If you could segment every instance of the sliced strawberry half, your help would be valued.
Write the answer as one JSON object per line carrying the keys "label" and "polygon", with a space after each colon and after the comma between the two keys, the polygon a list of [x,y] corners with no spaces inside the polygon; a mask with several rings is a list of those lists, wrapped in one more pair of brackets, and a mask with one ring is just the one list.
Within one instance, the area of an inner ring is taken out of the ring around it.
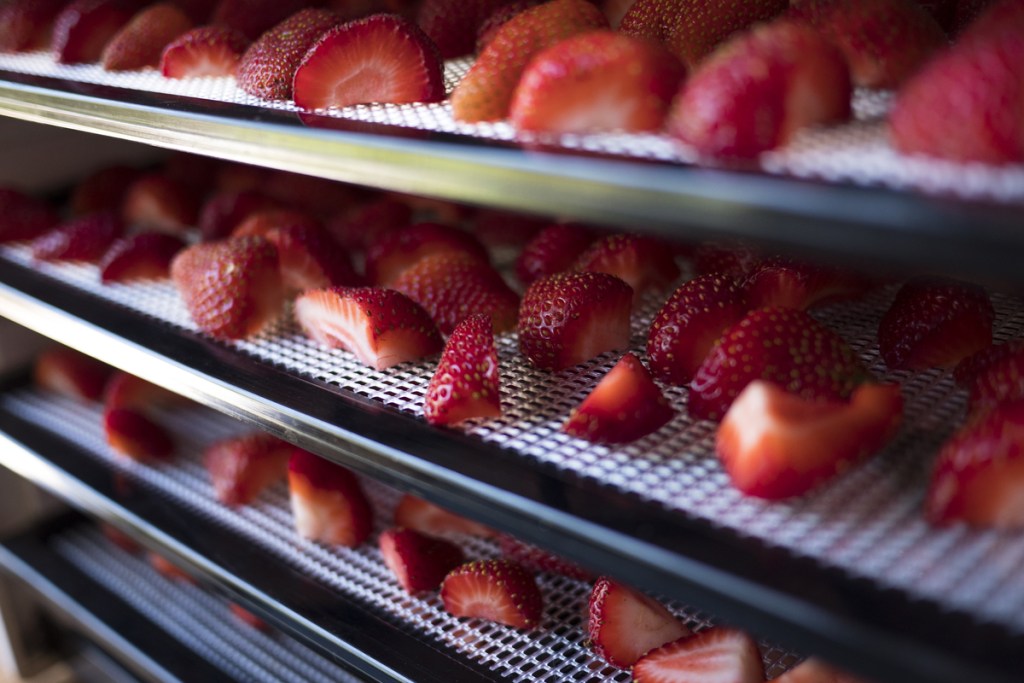
{"label": "sliced strawberry half", "polygon": [[175,446],[173,439],[166,429],[142,413],[131,409],[116,408],[104,411],[104,429],[107,442],[115,453],[137,461],[166,459],[173,453]]}
{"label": "sliced strawberry half", "polygon": [[664,645],[650,652],[637,661],[633,668],[633,680],[637,683],[691,683],[727,681],[731,683],[762,683],[765,677],[761,655],[755,642],[744,632],[729,628],[715,627]]}
{"label": "sliced strawberry half", "polygon": [[501,413],[498,360],[491,320],[487,315],[477,314],[468,317],[457,326],[445,346],[438,366],[428,385],[424,402],[424,418],[432,424],[444,425],[457,423],[467,419],[500,417]]}
{"label": "sliced strawberry half", "polygon": [[704,242],[694,249],[692,257],[694,268],[699,275],[708,274],[716,274],[731,277],[737,279],[744,279],[756,269],[762,260],[762,256],[754,246],[740,241]]}
{"label": "sliced strawberry half", "polygon": [[329,289],[311,290],[298,297],[295,304],[295,318],[306,334],[321,345],[331,348],[341,348],[351,352],[363,363],[378,370],[438,353],[443,348],[443,341],[435,323],[421,306],[396,290],[369,287],[353,288],[338,287]]}
{"label": "sliced strawberry half", "polygon": [[641,657],[650,651],[665,644],[690,635],[690,630],[660,603],[645,595],[607,577],[601,577],[595,583],[590,594],[588,610],[588,635],[595,653],[610,664],[620,668],[629,668]]}
{"label": "sliced strawberry half", "polygon": [[529,571],[555,574],[582,581],[589,581],[593,579],[593,575],[587,570],[564,558],[510,536],[502,534],[498,536],[498,543],[503,557],[522,566]]}
{"label": "sliced strawberry half", "polygon": [[210,20],[211,24],[228,26],[240,31],[251,40],[255,40],[262,34],[302,10],[310,4],[307,0],[220,0],[216,4]]}
{"label": "sliced strawberry half", "polygon": [[648,290],[664,290],[681,275],[671,250],[654,238],[631,234],[613,234],[600,239],[588,247],[575,263],[574,270],[607,273],[620,278],[633,289],[635,299]]}
{"label": "sliced strawberry half", "polygon": [[285,479],[289,459],[295,447],[266,433],[256,433],[225,439],[214,443],[205,450],[203,458],[217,499],[226,505],[234,507],[248,504],[258,497],[262,491],[277,482]]}
{"label": "sliced strawberry half", "polygon": [[836,268],[797,261],[787,258],[778,257],[764,260],[751,274],[744,284],[750,308],[775,307],[794,308],[805,310],[824,304],[856,297],[864,293],[867,286],[865,279],[852,272]]}
{"label": "sliced strawberry half", "polygon": [[172,41],[193,27],[192,21],[182,10],[171,2],[156,3],[143,9],[118,31],[104,48],[100,60],[103,68],[109,71],[126,71],[159,66],[164,48]]}
{"label": "sliced strawberry half", "polygon": [[153,408],[183,405],[188,401],[184,397],[158,385],[126,372],[116,370],[106,383],[103,393],[104,410],[121,409],[128,409],[141,412],[147,412]]}
{"label": "sliced strawberry half", "polygon": [[524,214],[496,209],[479,209],[473,218],[472,232],[481,243],[491,248],[522,247],[543,229],[549,225],[549,219]]}
{"label": "sliced strawberry half", "polygon": [[910,282],[903,286],[879,324],[878,337],[880,353],[889,368],[895,370],[920,370],[932,367],[952,367],[965,358],[991,345],[994,310],[986,291],[977,285],[949,280],[928,279]]}
{"label": "sliced strawberry half", "polygon": [[284,299],[277,250],[269,241],[260,237],[242,237],[219,242],[195,244],[176,255],[171,266],[172,278],[193,320],[200,329],[217,338],[240,339],[257,333],[280,315]]}
{"label": "sliced strawberry half", "polygon": [[495,536],[495,532],[487,526],[458,515],[425,500],[409,494],[404,494],[396,507],[394,514],[394,522],[396,526],[411,528],[432,535],[454,533],[485,537]]}
{"label": "sliced strawberry half", "polygon": [[353,249],[362,249],[386,233],[411,225],[413,212],[408,204],[391,197],[380,197],[340,212],[327,223],[327,227],[334,238],[342,247]]}
{"label": "sliced strawberry half", "polygon": [[44,201],[30,196],[18,190],[7,187],[0,187],[0,244],[36,238],[57,224],[59,219],[55,211]]}
{"label": "sliced strawberry half", "polygon": [[813,657],[805,660],[795,667],[776,679],[774,679],[774,683],[868,683],[861,679],[839,670]]}
{"label": "sliced strawberry half", "polygon": [[100,260],[114,242],[124,231],[124,225],[116,213],[103,212],[73,219],[59,225],[33,240],[32,245],[33,258],[40,261],[82,261],[95,262]]}
{"label": "sliced strawberry half", "polygon": [[504,560],[483,560],[465,564],[452,570],[445,578],[441,587],[441,598],[447,612],[458,617],[478,618],[522,629],[533,628],[539,624],[543,609],[543,598],[532,574],[517,564]]}
{"label": "sliced strawberry half", "polygon": [[443,63],[433,43],[414,23],[398,15],[378,14],[341,25],[329,31],[307,52],[295,73],[293,85],[294,99],[297,106],[308,109],[338,108],[367,103],[385,103],[438,102],[445,98]]}
{"label": "sliced strawberry half", "polygon": [[125,282],[146,279],[160,279],[169,277],[171,261],[178,252],[185,248],[186,243],[177,236],[159,232],[144,232],[116,240],[105,253],[100,264],[100,278],[102,283]]}
{"label": "sliced strawberry half", "polygon": [[475,39],[478,29],[488,16],[506,4],[509,0],[424,0],[418,7],[416,22],[437,46],[441,57],[446,60],[460,57],[471,54],[474,50]]}
{"label": "sliced strawberry half", "polygon": [[438,589],[448,573],[466,561],[460,547],[449,541],[425,535],[413,529],[396,528],[384,531],[379,538],[379,546],[384,562],[396,577],[400,585],[410,594]]}
{"label": "sliced strawberry half", "polygon": [[228,236],[249,216],[255,213],[279,208],[279,204],[274,200],[255,190],[224,190],[216,193],[206,200],[199,214],[198,225],[204,241],[218,240]]}
{"label": "sliced strawberry half", "polygon": [[70,64],[98,62],[107,44],[113,37],[133,16],[142,3],[131,0],[73,0],[58,16],[54,23],[52,45],[57,63]]}
{"label": "sliced strawberry half", "polygon": [[724,331],[737,323],[746,315],[748,308],[744,292],[731,277],[709,274],[699,276],[681,285],[657,313],[649,329],[646,349],[652,374],[661,381],[680,386],[688,384]]}
{"label": "sliced strawberry half", "polygon": [[427,255],[443,253],[456,253],[469,255],[484,263],[489,262],[486,250],[471,234],[447,225],[426,222],[420,223],[384,234],[368,246],[366,257],[366,276],[369,281],[387,287],[396,280],[403,271]]}
{"label": "sliced strawberry half", "polygon": [[856,388],[848,401],[826,401],[800,398],[769,382],[757,380],[749,383],[732,404],[719,427],[716,438],[716,450],[735,487],[747,495],[770,499],[780,499],[800,495],[829,480],[880,449],[893,435],[901,423],[903,402],[899,385],[865,383]]}
{"label": "sliced strawberry half", "polygon": [[142,172],[136,168],[120,165],[115,165],[102,168],[94,172],[76,185],[70,201],[73,215],[80,216],[105,211],[118,211],[131,185],[142,176]]}
{"label": "sliced strawberry half", "polygon": [[0,52],[20,52],[47,49],[50,45],[53,21],[68,0],[11,0],[0,7]]}
{"label": "sliced strawberry half", "polygon": [[288,476],[291,503],[297,532],[304,538],[324,543],[355,547],[363,543],[369,536],[372,529],[373,517],[372,509],[357,478],[348,469],[295,447],[288,463]]}
{"label": "sliced strawberry half", "polygon": [[229,610],[233,616],[243,623],[252,628],[266,632],[270,631],[269,625],[264,621],[248,610],[235,603],[231,602],[228,605]]}
{"label": "sliced strawberry half", "polygon": [[35,386],[85,402],[97,401],[102,397],[104,388],[113,370],[105,364],[70,348],[54,347],[43,352],[36,358],[33,370],[33,379]]}
{"label": "sliced strawberry half", "polygon": [[249,40],[240,32],[225,26],[201,26],[185,32],[167,44],[162,53],[159,65],[162,75],[168,78],[179,79],[203,77],[221,77],[234,76],[237,72],[239,61],[249,45]]}
{"label": "sliced strawberry half", "polygon": [[551,225],[543,229],[526,244],[516,261],[515,268],[519,281],[528,286],[538,279],[569,270],[591,243],[596,239],[597,235],[592,229],[578,224],[566,223]]}
{"label": "sliced strawberry half", "polygon": [[293,209],[306,212],[319,220],[329,217],[357,202],[362,196],[363,190],[354,186],[332,180],[299,173],[272,170],[262,187],[268,196]]}
{"label": "sliced strawberry half", "polygon": [[992,347],[975,354],[959,364],[956,373],[962,384],[969,389],[968,417],[978,416],[1004,402],[1024,398],[1024,342],[1015,341]]}
{"label": "sliced strawberry half", "polygon": [[[520,13],[537,5],[542,4],[543,0],[513,0],[509,2],[505,2],[492,11],[480,24],[476,33],[475,52],[479,54],[488,46],[503,25]],[[445,48],[441,48],[443,53]],[[432,33],[428,30],[428,34]]]}
{"label": "sliced strawberry half", "polygon": [[631,353],[627,353],[598,384],[582,403],[573,411],[563,428],[566,433],[595,443],[629,443],[660,429],[675,415],[675,410],[671,407],[643,364]]}
{"label": "sliced strawberry half", "polygon": [[164,175],[156,173],[144,176],[132,184],[125,196],[121,211],[123,220],[129,225],[180,234],[196,224],[198,211],[198,203],[193,193],[184,185]]}

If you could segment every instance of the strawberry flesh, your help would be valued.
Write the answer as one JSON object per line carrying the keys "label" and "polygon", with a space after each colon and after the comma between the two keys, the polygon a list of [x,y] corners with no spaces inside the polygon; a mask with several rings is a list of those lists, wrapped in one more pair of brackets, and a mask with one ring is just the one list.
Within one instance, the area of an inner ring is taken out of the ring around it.
{"label": "strawberry flesh", "polygon": [[148,552],[148,560],[150,564],[160,575],[169,580],[174,581],[179,581],[190,584],[196,583],[192,577],[179,567],[166,558],[154,552]]}
{"label": "strawberry flesh", "polygon": [[866,287],[865,280],[853,273],[836,268],[801,262],[786,258],[772,258],[764,261],[754,270],[744,284],[750,308],[779,307],[807,310],[816,306],[855,297],[863,293]]}
{"label": "strawberry flesh", "polygon": [[525,543],[511,536],[502,534],[498,538],[498,542],[503,558],[516,563],[530,571],[560,575],[577,580],[586,581],[592,580],[593,576],[590,572],[575,564],[555,554],[546,551],[538,547]]}
{"label": "strawberry flesh", "polygon": [[479,523],[451,512],[418,497],[407,494],[401,498],[394,511],[394,522],[396,526],[411,528],[432,535],[455,533],[474,536],[487,537],[495,535],[493,530]]}
{"label": "strawberry flesh", "polygon": [[680,275],[671,250],[655,239],[633,234],[614,234],[603,238],[592,244],[577,260],[574,270],[607,273],[623,279],[633,290],[635,299],[648,290],[663,290],[672,284]]}
{"label": "strawberry flesh", "polygon": [[100,260],[114,242],[124,232],[124,225],[116,214],[109,212],[99,213],[73,219],[54,228],[33,240],[32,245],[33,258],[40,261],[82,261],[95,262]]}
{"label": "strawberry flesh", "polygon": [[220,502],[232,507],[250,504],[266,488],[286,477],[289,458],[295,447],[263,432],[221,440],[211,445],[204,452],[204,463],[209,473],[216,497]]}
{"label": "strawberry flesh", "polygon": [[76,185],[70,202],[73,215],[80,216],[105,211],[115,211],[119,210],[128,191],[132,184],[141,177],[142,172],[135,168],[119,165],[114,165],[97,170]]}
{"label": "strawberry flesh", "polygon": [[111,368],[103,363],[70,348],[56,347],[43,352],[36,358],[33,370],[33,379],[35,386],[67,396],[83,402],[97,401],[102,397],[104,388],[112,372]]}
{"label": "strawberry flesh", "polygon": [[452,570],[465,562],[464,555],[460,547],[449,541],[428,536],[412,529],[397,528],[384,531],[379,538],[379,546],[384,562],[396,577],[400,585],[410,594],[438,589],[447,574]]}
{"label": "strawberry flesh", "polygon": [[132,184],[125,196],[121,211],[122,217],[127,225],[181,234],[196,224],[198,209],[198,202],[190,189],[181,183],[161,174],[153,173],[142,177]]}
{"label": "strawberry flesh", "polygon": [[0,187],[0,244],[37,238],[58,223],[58,216],[47,203],[12,188]]}
{"label": "strawberry flesh", "polygon": [[60,14],[55,21],[52,43],[56,61],[63,64],[94,63],[99,61],[106,46],[118,31],[131,20],[141,3],[130,0],[73,0]]}
{"label": "strawberry flesh", "polygon": [[860,678],[856,678],[813,657],[805,660],[795,667],[776,679],[774,679],[774,683],[868,683]]}
{"label": "strawberry flesh", "polygon": [[447,60],[464,56],[473,52],[478,29],[491,14],[508,3],[508,0],[423,0],[417,12],[416,22],[437,47],[441,58]]}
{"label": "strawberry flesh", "polygon": [[341,466],[297,448],[293,448],[288,464],[288,477],[291,503],[297,532],[304,538],[324,543],[355,547],[363,543],[369,536],[372,529],[373,512],[358,480],[352,472]]}
{"label": "strawberry flesh", "polygon": [[66,3],[66,0],[10,0],[0,7],[0,52],[21,52],[46,49],[50,45],[52,25],[56,17]]}
{"label": "strawberry flesh", "polygon": [[199,214],[198,225],[204,241],[218,240],[228,236],[249,216],[255,213],[278,208],[277,202],[254,190],[230,190],[216,193],[206,200]]}
{"label": "strawberry flesh", "polygon": [[328,222],[327,227],[334,238],[343,248],[362,249],[372,242],[386,233],[408,226],[412,221],[413,212],[409,205],[390,197],[382,197],[340,212]]}
{"label": "strawberry flesh", "polygon": [[697,683],[703,681],[738,683],[762,683],[765,677],[761,655],[755,642],[745,632],[723,627],[714,627],[666,644],[646,654],[633,666],[633,680],[637,683]]}
{"label": "strawberry flesh", "polygon": [[543,608],[543,598],[534,578],[528,571],[516,564],[505,560],[482,560],[465,564],[452,570],[445,578],[441,587],[441,598],[447,612],[458,617],[478,618],[522,629],[533,628],[539,624]]}
{"label": "strawberry flesh", "polygon": [[182,10],[170,3],[157,3],[142,10],[117,32],[103,50],[100,61],[104,69],[111,71],[126,71],[159,66],[164,48],[179,36],[192,28],[192,22]]}
{"label": "strawberry flesh", "polygon": [[155,407],[163,407],[180,405],[186,402],[185,398],[166,389],[129,373],[121,371],[115,371],[106,384],[103,393],[104,410],[123,409],[145,412]]}
{"label": "strawberry flesh", "polygon": [[173,439],[166,429],[145,415],[132,409],[116,408],[105,410],[103,418],[106,440],[113,451],[118,454],[137,461],[168,458],[173,452],[175,447]]}
{"label": "strawberry flesh", "polygon": [[596,237],[595,232],[583,225],[568,223],[551,225],[543,229],[529,241],[517,258],[515,268],[518,279],[524,285],[529,285],[538,279],[569,270]]}
{"label": "strawberry flesh", "polygon": [[477,314],[468,317],[457,326],[446,344],[437,368],[428,385],[424,402],[424,418],[432,424],[441,425],[453,424],[471,418],[492,418],[501,416],[498,361],[491,321],[487,315]]}
{"label": "strawberry flesh", "polygon": [[594,584],[589,599],[587,628],[592,647],[597,655],[613,666],[621,668],[628,668],[649,651],[689,635],[689,629],[661,604],[651,598],[607,577],[601,577]]}
{"label": "strawberry flesh", "polygon": [[220,26],[201,26],[185,32],[167,44],[162,53],[159,66],[163,77],[178,79],[204,77],[226,77],[235,75],[242,55],[249,46],[249,40],[241,33],[228,27]]}
{"label": "strawberry flesh", "polygon": [[257,630],[266,632],[270,630],[269,625],[251,612],[233,602],[228,604],[229,610],[233,616],[246,625]]}
{"label": "strawberry flesh", "polygon": [[390,286],[403,271],[427,255],[442,253],[455,253],[468,255],[483,263],[490,262],[486,250],[472,235],[451,226],[428,222],[417,224],[384,234],[368,246],[366,256],[366,277],[370,282],[383,286]]}
{"label": "strawberry flesh", "polygon": [[170,264],[176,254],[187,246],[185,242],[176,236],[158,232],[143,232],[119,239],[113,243],[104,255],[100,265],[100,278],[102,283],[136,281],[134,280],[168,278],[170,271]]}

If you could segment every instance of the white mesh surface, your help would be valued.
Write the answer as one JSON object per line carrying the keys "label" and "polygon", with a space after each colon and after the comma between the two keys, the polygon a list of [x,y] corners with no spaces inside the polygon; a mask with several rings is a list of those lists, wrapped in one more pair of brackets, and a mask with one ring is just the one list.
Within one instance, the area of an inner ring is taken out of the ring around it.
{"label": "white mesh surface", "polygon": [[[759,167],[766,173],[847,183],[955,195],[965,198],[1024,203],[1024,166],[992,167],[974,164],[964,165],[900,156],[889,146],[884,118],[892,98],[891,93],[861,90],[855,93],[853,105],[856,120],[843,126],[806,130],[787,148],[763,154]],[[508,122],[469,124],[454,121],[448,102],[436,104],[388,105],[363,105],[317,112],[332,117],[431,131],[461,134],[488,140],[516,140],[528,146],[534,143],[616,156],[689,164],[698,158],[691,148],[664,135],[611,133],[559,136],[518,134]],[[273,102],[254,97],[237,88],[232,78],[165,79],[154,69],[133,72],[109,73],[97,65],[61,65],[54,62],[48,53],[0,54],[0,70],[38,76],[287,111],[300,111],[290,102]],[[447,62],[445,76],[447,90],[451,91],[472,64],[467,59]]]}

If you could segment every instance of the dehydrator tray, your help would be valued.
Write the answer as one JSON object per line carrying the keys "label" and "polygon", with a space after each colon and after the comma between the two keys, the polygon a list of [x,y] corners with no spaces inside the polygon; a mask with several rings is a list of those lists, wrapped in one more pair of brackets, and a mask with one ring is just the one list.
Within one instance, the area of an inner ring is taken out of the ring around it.
{"label": "dehydrator tray", "polygon": [[[57,65],[48,54],[0,55],[0,114],[209,155],[399,191],[619,225],[637,224],[648,230],[691,238],[738,237],[755,239],[775,247],[842,255],[846,259],[949,270],[970,276],[1021,281],[1017,255],[1024,246],[1019,222],[1024,205],[1024,165],[996,168],[900,157],[887,145],[884,119],[892,93],[860,91],[854,97],[855,122],[840,127],[808,131],[786,149],[765,154],[757,164],[745,168],[701,167],[686,147],[662,135],[604,134],[550,138],[523,137],[505,123],[467,124],[453,121],[448,104],[363,105],[308,114],[288,103],[263,101],[239,90],[230,78],[171,81],[154,70],[112,74],[95,65]],[[448,62],[445,79],[450,90],[468,69],[469,61]]]}
{"label": "dehydrator tray", "polygon": [[[678,416],[666,429],[618,450],[589,445],[563,435],[558,428],[567,415],[616,359],[614,354],[559,374],[537,373],[516,357],[514,334],[499,339],[505,416],[498,420],[475,422],[459,430],[431,429],[417,415],[432,362],[406,364],[385,372],[368,371],[345,352],[320,350],[287,322],[245,343],[216,343],[195,332],[170,283],[100,287],[92,266],[28,266],[25,249],[6,248],[0,278],[0,313],[67,344],[269,430],[314,451],[559,552],[597,570],[683,600],[803,650],[817,652],[882,681],[947,681],[1015,678],[1024,663],[1024,578],[1019,569],[1024,543],[1020,535],[928,527],[920,510],[931,459],[961,417],[965,397],[945,374],[885,375],[874,346],[875,327],[893,292],[882,289],[861,302],[822,312],[879,375],[904,381],[907,402],[904,428],[886,452],[821,490],[795,501],[775,504],[747,499],[730,487],[712,452],[713,425]],[[1014,298],[997,294],[997,340],[1024,333],[1024,313]],[[650,301],[634,321],[634,342],[639,352],[652,308]],[[668,391],[675,407],[683,408],[685,390]]]}
{"label": "dehydrator tray", "polygon": [[[271,620],[339,657],[358,660],[365,674],[380,680],[425,681],[596,682],[629,680],[629,673],[610,667],[587,649],[585,623],[589,583],[551,575],[537,576],[547,604],[540,627],[527,632],[477,620],[456,619],[445,612],[436,593],[410,598],[394,580],[375,545],[376,534],[390,526],[398,492],[368,479],[363,482],[375,510],[375,534],[358,549],[333,548],[300,539],[293,529],[286,484],[280,481],[251,505],[232,510],[216,502],[202,459],[203,446],[246,429],[242,424],[201,407],[163,412],[160,417],[181,440],[173,461],[146,465],[120,459],[107,448],[102,432],[100,408],[29,389],[10,391],[0,402],[0,429],[6,442],[0,462],[17,472],[48,469],[64,482],[48,486],[88,512],[107,519],[173,553],[183,565],[192,567],[196,574],[237,591]],[[122,584],[142,561],[131,562],[96,531],[63,532],[52,544],[57,552],[107,588]],[[798,656],[763,642],[766,672],[774,678],[799,660]],[[497,555],[495,541],[452,534],[471,559]],[[677,603],[668,604],[692,630],[708,626],[708,616]],[[129,600],[149,618],[150,614],[137,590]]]}

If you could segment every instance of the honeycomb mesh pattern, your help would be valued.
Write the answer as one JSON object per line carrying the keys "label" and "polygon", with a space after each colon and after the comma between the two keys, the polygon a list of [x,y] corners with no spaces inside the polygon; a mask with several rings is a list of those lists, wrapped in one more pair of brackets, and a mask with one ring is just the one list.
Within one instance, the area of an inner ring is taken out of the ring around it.
{"label": "honeycomb mesh pattern", "polygon": [[[854,121],[842,126],[804,130],[788,147],[761,155],[760,170],[770,174],[917,191],[1015,203],[1024,203],[1024,166],[993,167],[976,164],[963,165],[927,159],[902,157],[888,145],[885,118],[892,99],[892,93],[858,90],[853,97]],[[498,141],[517,141],[527,146],[539,144],[584,152],[692,165],[698,158],[693,149],[665,135],[612,133],[554,136],[519,133],[507,122],[468,124],[454,120],[448,102],[433,104],[390,105],[386,104],[362,105],[316,112],[327,116]],[[263,108],[298,112],[293,103],[267,101],[250,95],[237,88],[233,78],[166,79],[156,69],[117,73],[107,72],[97,65],[59,65],[46,53],[0,55],[0,70],[16,73]],[[447,62],[445,70],[446,89],[450,92],[472,65],[466,59]]]}
{"label": "honeycomb mesh pattern", "polygon": [[[377,613],[384,614],[406,631],[425,638],[488,667],[499,677],[515,681],[582,682],[629,681],[629,673],[608,666],[586,648],[585,616],[590,584],[554,575],[538,575],[538,582],[545,596],[545,612],[540,628],[528,632],[478,620],[460,620],[446,613],[437,594],[414,598],[403,591],[385,565],[374,542],[356,549],[334,548],[301,539],[294,533],[286,483],[282,482],[268,489],[254,504],[234,510],[217,503],[202,460],[202,450],[214,441],[247,431],[246,426],[202,407],[162,411],[159,418],[178,436],[178,448],[174,461],[149,465],[120,459],[109,450],[102,433],[100,408],[28,389],[6,395],[1,402],[6,410],[75,441],[95,459],[144,486],[170,505],[185,509],[211,524],[247,539],[272,556]],[[363,483],[375,509],[375,534],[390,527],[399,492],[365,478]],[[498,556],[494,541],[454,533],[450,538],[461,545],[470,559]],[[763,642],[766,672],[777,676],[798,661],[799,657]],[[707,627],[710,618],[680,604],[669,602],[669,606],[692,630]]]}

